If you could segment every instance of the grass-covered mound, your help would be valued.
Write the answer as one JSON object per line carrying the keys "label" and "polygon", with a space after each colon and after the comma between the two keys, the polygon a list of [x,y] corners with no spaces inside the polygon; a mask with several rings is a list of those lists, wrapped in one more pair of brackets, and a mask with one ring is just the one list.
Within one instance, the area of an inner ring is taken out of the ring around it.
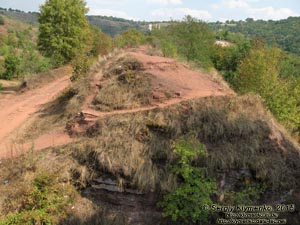
{"label": "grass-covered mound", "polygon": [[143,70],[143,65],[137,59],[130,57],[126,56],[126,57],[121,58],[110,64],[108,68],[104,72],[103,81],[101,85],[99,92],[95,98],[94,101],[96,108],[102,111],[107,111],[125,109],[130,109],[142,106],[149,105],[152,97],[151,92],[151,84],[150,75],[145,73]]}
{"label": "grass-covered mound", "polygon": [[[59,206],[59,217],[62,224],[136,224],[138,220],[142,225],[159,220],[164,224],[177,224],[166,220],[162,220],[159,212],[164,209],[166,214],[177,219],[178,224],[183,224],[190,211],[183,207],[180,211],[187,213],[174,215],[171,207],[177,207],[174,195],[180,203],[187,199],[197,201],[197,196],[190,195],[186,184],[192,184],[204,189],[210,187],[208,197],[214,202],[221,201],[225,204],[253,204],[294,203],[299,208],[299,192],[297,188],[300,184],[299,148],[279,126],[264,108],[258,98],[251,96],[243,97],[211,97],[186,102],[166,108],[128,114],[116,115],[98,120],[96,124],[87,131],[86,135],[80,143],[67,145],[65,147],[31,155],[34,160],[29,161],[33,166],[22,166],[25,158],[14,159],[13,165],[6,161],[1,164],[1,180],[6,181],[0,184],[1,218],[26,215],[27,200],[23,201],[21,195],[7,193],[18,193],[26,185],[34,189],[35,185],[41,171],[46,171],[53,181],[47,190],[55,195],[54,209],[48,210],[48,205],[41,205],[43,214],[50,218],[56,213]],[[299,210],[286,216],[290,224],[296,224],[299,219]],[[156,203],[160,201],[169,203],[163,196],[168,193],[178,193],[169,197],[174,205],[160,204],[163,208],[157,208]],[[198,146],[202,146],[200,154],[194,154],[192,148],[197,153]],[[214,224],[214,215],[207,218]],[[190,177],[202,178],[200,183]],[[75,188],[81,193],[83,198],[74,192]],[[178,140],[188,143],[178,146]],[[55,187],[68,187],[65,194],[64,190]],[[182,193],[187,193],[187,198],[182,199]],[[67,198],[60,199],[61,195],[72,196]],[[7,207],[7,201],[15,203]],[[200,199],[208,199],[203,195]],[[103,211],[105,207],[109,211]]]}

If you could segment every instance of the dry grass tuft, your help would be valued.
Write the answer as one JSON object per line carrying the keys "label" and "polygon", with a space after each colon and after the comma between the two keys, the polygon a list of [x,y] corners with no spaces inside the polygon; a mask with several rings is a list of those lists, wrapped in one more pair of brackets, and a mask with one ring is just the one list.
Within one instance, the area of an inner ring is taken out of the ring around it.
{"label": "dry grass tuft", "polygon": [[33,89],[41,87],[48,83],[49,83],[59,78],[61,78],[68,75],[71,75],[72,71],[72,68],[69,66],[65,66],[49,71],[29,76],[31,77],[26,78],[21,88],[21,91],[25,89],[23,88]]}
{"label": "dry grass tuft", "polygon": [[100,90],[98,94],[95,98],[93,102],[99,110],[103,111],[107,111],[125,109],[130,109],[142,106],[149,105],[152,96],[151,93],[151,84],[150,75],[143,73],[143,68],[141,63],[134,58],[127,57],[125,58],[121,58],[112,63],[106,71],[104,71],[104,77],[106,80],[102,85]]}
{"label": "dry grass tuft", "polygon": [[[97,177],[110,178],[118,183],[121,188],[128,188],[141,191],[145,193],[172,191],[177,185],[177,178],[171,171],[172,165],[175,159],[172,143],[179,138],[192,136],[205,145],[209,156],[205,160],[200,158],[194,164],[205,168],[208,175],[215,178],[221,173],[227,174],[229,178],[229,189],[235,191],[247,182],[260,183],[266,186],[265,196],[273,196],[268,201],[277,200],[290,191],[300,186],[299,146],[294,144],[276,125],[272,116],[266,110],[258,97],[249,95],[240,97],[231,96],[202,98],[161,109],[127,114],[116,115],[98,120],[94,127],[87,131],[86,136],[80,143],[73,143],[61,148],[38,153],[32,152],[13,161],[6,161],[0,164],[1,173],[0,180],[8,181],[8,186],[4,183],[0,184],[0,212],[4,214],[17,208],[23,195],[30,187],[30,183],[39,171],[46,171],[51,174],[55,174],[58,185],[73,186],[80,190],[91,186]],[[74,215],[62,224],[93,224],[98,218],[102,218],[104,211],[98,208],[93,208],[94,204],[74,194],[73,197],[78,204],[77,215],[71,209],[67,209],[68,215]],[[66,94],[60,101],[56,102],[57,106],[64,104],[80,94],[77,88],[75,93]],[[124,224],[121,218],[111,214],[104,224]],[[54,114],[61,115],[62,111],[51,107]],[[9,196],[10,204],[3,204]],[[84,207],[92,211],[89,215]],[[84,213],[78,213],[82,207]]]}
{"label": "dry grass tuft", "polygon": [[[295,159],[288,163],[284,158],[295,156],[298,151],[298,146],[293,145],[292,141],[274,126],[274,120],[264,108],[260,100],[254,96],[245,96],[241,97],[212,97],[184,103],[164,109],[157,109],[153,111],[122,115],[116,115],[109,118],[101,119],[96,124],[88,133],[90,137],[80,144],[72,145],[69,150],[73,152],[76,159],[86,159],[87,153],[90,157],[85,161],[85,165],[98,165],[93,169],[98,176],[107,174],[118,179],[123,178],[131,186],[145,191],[158,190],[170,190],[176,186],[176,180],[171,174],[169,165],[174,160],[171,142],[183,136],[195,134],[199,141],[207,146],[209,157],[204,163],[200,159],[199,163],[206,167],[211,176],[216,177],[218,171],[238,171],[245,168],[253,173],[253,179],[264,182],[270,190],[287,190],[295,186],[299,182],[294,178],[300,176],[299,172],[294,169],[299,158]],[[277,133],[277,138],[273,138],[273,133]]]}

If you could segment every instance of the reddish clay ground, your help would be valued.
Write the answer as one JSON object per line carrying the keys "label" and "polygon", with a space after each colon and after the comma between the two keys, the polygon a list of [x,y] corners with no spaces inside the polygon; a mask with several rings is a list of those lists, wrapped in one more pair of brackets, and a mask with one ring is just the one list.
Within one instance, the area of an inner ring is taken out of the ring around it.
{"label": "reddish clay ground", "polygon": [[[100,112],[92,109],[92,100],[96,94],[96,91],[93,96],[89,96],[82,109],[82,112],[96,119],[102,117],[120,114],[131,113],[150,110],[156,108],[160,108],[179,103],[183,101],[190,100],[201,97],[229,95],[235,93],[230,89],[225,87],[213,80],[209,74],[205,74],[198,71],[193,71],[183,64],[174,59],[157,56],[149,56],[144,53],[148,50],[141,48],[134,51],[128,51],[120,55],[119,57],[133,57],[142,63],[146,73],[153,75],[152,79],[153,93],[158,92],[161,90],[166,90],[179,95],[166,100],[160,99],[156,101],[154,100],[152,106],[126,110],[119,110],[111,112]],[[101,82],[95,79],[93,85],[97,90],[97,87]],[[98,74],[98,78],[103,76]]]}
{"label": "reddish clay ground", "polygon": [[14,143],[11,142],[11,139],[15,134],[20,126],[34,114],[40,111],[43,107],[43,105],[47,103],[55,97],[59,93],[67,87],[70,83],[70,74],[68,74],[40,88],[33,90],[29,90],[21,94],[9,94],[0,96],[0,119],[1,123],[0,128],[0,159],[2,155],[12,154],[11,151],[15,150]]}
{"label": "reddish clay ground", "polygon": [[[234,94],[230,89],[226,89],[220,84],[214,81],[210,75],[191,70],[186,66],[173,59],[156,56],[150,56],[145,54],[145,49],[142,48],[137,51],[127,51],[119,56],[133,56],[143,63],[146,72],[153,74],[152,82],[154,89],[153,91],[164,89],[170,90],[178,96],[165,100],[160,100],[147,107],[139,108],[128,110],[123,110],[108,112],[100,112],[93,109],[92,104],[92,100],[97,92],[96,84],[99,84],[102,74],[95,74],[92,87],[95,87],[95,91],[92,95],[88,97],[82,108],[82,111],[87,120],[94,121],[102,117],[113,116],[111,115],[130,113],[149,110],[156,108],[161,108],[184,101],[202,97]],[[21,152],[12,154],[13,143],[10,140],[11,135],[16,132],[21,125],[33,114],[42,109],[43,105],[48,102],[70,84],[69,74],[41,88],[35,90],[29,91],[19,95],[7,95],[0,99],[0,119],[1,123],[0,130],[0,159],[13,156]],[[43,135],[33,142],[36,150],[40,150],[48,147],[66,144],[73,141],[65,132],[63,128]],[[21,151],[27,150],[33,143],[27,143],[21,149]]]}

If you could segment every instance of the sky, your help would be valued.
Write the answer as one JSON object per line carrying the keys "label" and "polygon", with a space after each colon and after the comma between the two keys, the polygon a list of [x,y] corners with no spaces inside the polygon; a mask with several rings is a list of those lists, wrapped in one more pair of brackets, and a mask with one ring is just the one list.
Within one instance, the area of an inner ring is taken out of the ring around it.
{"label": "sky", "polygon": [[[219,21],[223,22],[227,20],[245,20],[246,18],[250,18],[268,20],[270,19],[275,20],[284,19],[290,16],[300,16],[300,0],[210,0],[212,1],[204,0],[86,0],[89,11],[88,15],[98,15],[113,16],[128,19],[147,21],[158,21],[174,19],[178,20],[182,19],[185,15],[190,15],[204,21]],[[39,6],[45,2],[44,0],[0,0],[0,7],[5,8],[10,8],[19,9],[25,11],[39,11]]]}

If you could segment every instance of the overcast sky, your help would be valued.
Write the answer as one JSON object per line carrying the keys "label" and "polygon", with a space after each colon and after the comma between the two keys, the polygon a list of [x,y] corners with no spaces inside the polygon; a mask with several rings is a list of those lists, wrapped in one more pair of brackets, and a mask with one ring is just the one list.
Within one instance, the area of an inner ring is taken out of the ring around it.
{"label": "overcast sky", "polygon": [[[300,16],[300,0],[210,0],[212,1],[205,0],[86,0],[89,11],[89,15],[102,15],[119,17],[128,19],[152,21],[157,20],[182,19],[186,15],[191,15],[205,21],[222,21],[234,19],[235,20],[243,20],[247,18],[262,19],[266,20],[271,19],[275,20],[282,19],[292,16]],[[44,0],[0,0],[0,7],[18,9],[26,11],[39,11],[39,5],[44,3]]]}

